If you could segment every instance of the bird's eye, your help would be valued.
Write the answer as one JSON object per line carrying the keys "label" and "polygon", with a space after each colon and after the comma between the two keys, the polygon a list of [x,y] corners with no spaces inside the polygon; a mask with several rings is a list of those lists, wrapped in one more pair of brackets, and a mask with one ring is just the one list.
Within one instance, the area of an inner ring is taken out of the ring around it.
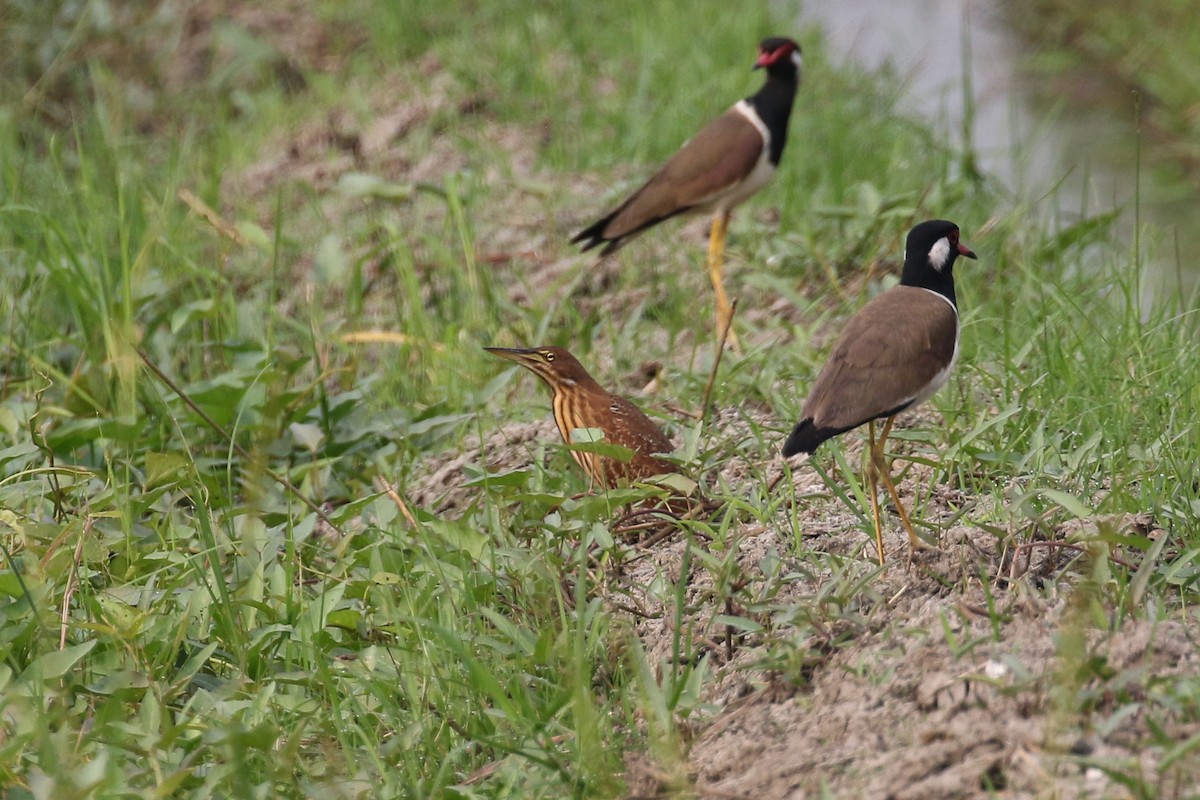
{"label": "bird's eye", "polygon": [[554,361],[555,357],[552,352],[547,351],[543,353],[544,357],[545,357],[546,361],[550,362]]}

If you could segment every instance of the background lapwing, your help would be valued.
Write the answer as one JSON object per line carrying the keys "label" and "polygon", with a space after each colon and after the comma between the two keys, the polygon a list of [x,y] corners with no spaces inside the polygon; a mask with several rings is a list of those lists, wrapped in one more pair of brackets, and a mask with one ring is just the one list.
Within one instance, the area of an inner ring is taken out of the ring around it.
{"label": "background lapwing", "polygon": [[[733,311],[723,286],[722,267],[725,235],[731,210],[761,188],[775,172],[786,143],[789,118],[800,79],[801,61],[800,45],[788,38],[773,37],[762,40],[754,69],[765,68],[768,77],[759,92],[735,104],[684,144],[654,176],[615,209],[574,236],[571,243],[582,243],[584,251],[602,245],[601,256],[610,254],[647,229],[667,219],[685,213],[714,213],[708,252],[708,270],[716,295],[718,340]],[[731,341],[736,345],[736,336],[731,333]]]}

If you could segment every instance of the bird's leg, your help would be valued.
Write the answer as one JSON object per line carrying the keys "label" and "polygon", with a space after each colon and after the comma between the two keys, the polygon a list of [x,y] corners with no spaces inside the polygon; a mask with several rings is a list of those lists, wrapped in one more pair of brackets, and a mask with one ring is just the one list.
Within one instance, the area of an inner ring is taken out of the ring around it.
{"label": "bird's leg", "polygon": [[[724,288],[722,271],[724,246],[730,212],[722,210],[714,214],[710,235],[707,261],[710,279],[714,289],[716,302],[716,329],[719,343],[722,329],[727,325],[731,325],[733,312]],[[734,352],[740,354],[740,345],[735,332],[730,327],[728,339]]]}
{"label": "bird's leg", "polygon": [[878,468],[886,486],[896,506],[903,525],[907,533],[910,544],[910,559],[914,551],[919,549],[936,550],[937,548],[927,543],[917,536],[896,489],[890,477],[890,466],[885,462],[884,445],[889,435],[895,416],[887,417],[878,446]]}
{"label": "bird's leg", "polygon": [[877,483],[878,461],[876,457],[876,444],[874,423],[872,419],[868,422],[869,444],[869,451],[867,471],[871,504],[875,529],[878,559],[881,566],[885,563],[881,518],[877,495]]}

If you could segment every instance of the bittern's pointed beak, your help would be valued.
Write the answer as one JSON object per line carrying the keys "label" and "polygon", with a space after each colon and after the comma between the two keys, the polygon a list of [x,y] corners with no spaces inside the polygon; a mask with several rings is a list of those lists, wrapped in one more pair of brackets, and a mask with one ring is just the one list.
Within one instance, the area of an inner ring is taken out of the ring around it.
{"label": "bittern's pointed beak", "polygon": [[483,347],[484,350],[496,356],[521,364],[527,364],[536,350],[531,348],[513,348],[491,347]]}
{"label": "bittern's pointed beak", "polygon": [[972,259],[977,259],[976,253],[966,246],[959,242],[958,247],[958,251],[960,255]]}

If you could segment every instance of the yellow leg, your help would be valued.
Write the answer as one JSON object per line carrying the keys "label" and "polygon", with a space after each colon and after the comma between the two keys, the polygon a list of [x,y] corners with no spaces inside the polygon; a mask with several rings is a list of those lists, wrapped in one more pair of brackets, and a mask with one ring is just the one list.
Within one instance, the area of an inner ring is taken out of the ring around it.
{"label": "yellow leg", "polygon": [[886,487],[896,506],[903,525],[909,538],[910,548],[910,559],[913,552],[918,549],[933,550],[937,549],[918,537],[912,525],[909,517],[899,497],[896,489],[890,477],[890,466],[885,462],[884,445],[890,433],[895,417],[893,416],[886,419],[877,448],[873,447],[873,459],[877,459],[877,465]]}
{"label": "yellow leg", "polygon": [[885,560],[882,531],[882,521],[877,496],[877,487],[878,461],[876,457],[876,445],[874,425],[874,420],[868,422],[869,442],[869,452],[867,470],[868,479],[875,531],[879,564],[884,566]]}
{"label": "yellow leg", "polygon": [[[722,275],[724,244],[729,218],[728,212],[718,211],[714,216],[711,228],[707,262],[710,280],[714,289],[716,301],[716,329],[719,343],[722,329],[727,325],[731,325],[733,311],[724,288]],[[728,340],[734,353],[740,353],[740,345],[734,330],[730,327]]]}

